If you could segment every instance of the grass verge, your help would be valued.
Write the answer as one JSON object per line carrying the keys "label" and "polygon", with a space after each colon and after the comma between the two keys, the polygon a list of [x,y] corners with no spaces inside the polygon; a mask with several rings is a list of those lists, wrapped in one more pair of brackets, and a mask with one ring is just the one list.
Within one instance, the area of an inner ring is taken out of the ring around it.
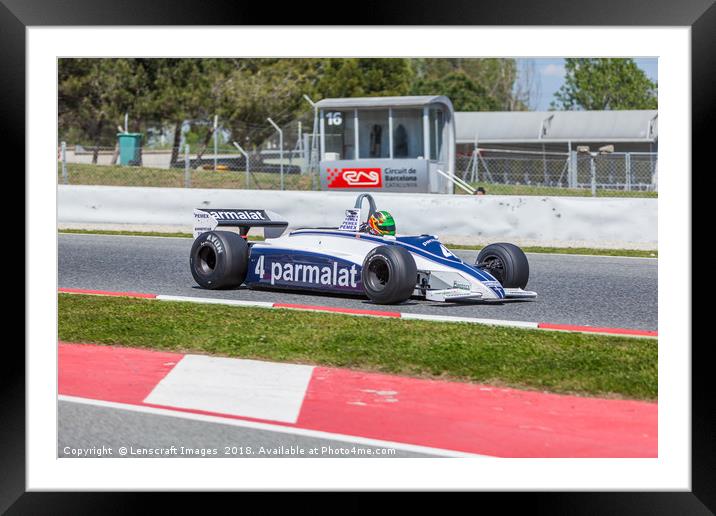
{"label": "grass verge", "polygon": [[469,324],[374,318],[284,310],[226,306],[67,294],[59,294],[58,311],[59,338],[64,341],[107,344],[175,351],[353,368],[403,375],[485,383],[565,393],[654,400],[657,396],[657,340],[530,330]]}
{"label": "grass verge", "polygon": [[[123,186],[158,187],[185,187],[185,171],[180,168],[131,167],[114,165],[98,165],[75,163],[67,163],[69,184]],[[472,183],[473,188],[480,186],[486,189],[488,195],[556,196],[591,197],[591,188],[572,188],[496,183]],[[242,189],[247,188],[245,171],[209,170],[197,169],[191,171],[191,188],[223,188]],[[280,174],[273,172],[257,172],[251,172],[248,187],[254,189],[281,189]],[[658,198],[658,192],[632,190],[628,191],[615,189],[597,189],[596,197],[635,197]],[[313,190],[312,178],[307,174],[284,174],[284,187],[293,190]],[[61,164],[58,162],[58,184],[63,182]],[[455,187],[455,194],[467,194],[462,189]]]}
{"label": "grass verge", "polygon": [[[606,249],[579,247],[570,247],[566,248],[537,246],[529,246],[521,248],[526,252],[533,253],[549,253],[583,255],[614,256],[639,257],[655,258],[658,257],[658,251],[647,250],[615,249]],[[192,238],[192,233],[176,232],[127,231],[121,230],[94,230],[72,229],[61,229],[58,233],[83,234],[120,235],[127,236],[152,236],[175,237]],[[448,242],[447,246],[452,249],[463,250],[479,250],[483,247],[472,245],[450,244]],[[250,235],[248,240],[257,241],[262,241],[264,237]]]}
{"label": "grass verge", "polygon": [[[99,165],[67,163],[67,171],[70,184],[90,185],[125,186],[148,187],[168,187],[183,188],[185,184],[185,170],[176,168],[165,169],[146,167],[132,167],[112,165]],[[245,171],[217,171],[200,169],[191,171],[191,188],[211,188],[242,189],[247,188]],[[252,172],[250,177],[249,186],[253,189],[267,189],[272,190],[281,189],[280,173]],[[291,190],[311,190],[311,177],[306,174],[284,174],[284,187]],[[58,164],[58,183],[63,184],[61,164]]]}
{"label": "grass verge", "polygon": [[[574,188],[554,187],[535,185],[527,185],[496,183],[471,183],[472,188],[484,187],[488,195],[511,195],[534,196],[585,197],[592,197],[591,188]],[[658,192],[653,191],[606,189],[596,189],[596,197],[617,197],[640,198],[658,198]],[[465,191],[458,187],[454,190],[456,194],[469,195]]]}

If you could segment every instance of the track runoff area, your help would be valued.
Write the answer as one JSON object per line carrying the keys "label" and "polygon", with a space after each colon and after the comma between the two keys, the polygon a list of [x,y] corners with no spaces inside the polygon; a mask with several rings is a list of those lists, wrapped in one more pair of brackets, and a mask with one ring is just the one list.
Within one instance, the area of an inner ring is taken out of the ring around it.
{"label": "track runoff area", "polygon": [[[183,448],[225,456],[366,456],[595,457],[655,457],[657,453],[657,403],[647,401],[586,397],[521,390],[482,384],[412,378],[338,368],[210,356],[101,345],[59,343],[60,439],[59,456],[70,456],[83,447],[89,456],[97,451],[89,445],[97,435],[88,435],[83,420],[99,420],[125,428],[114,436],[116,443],[133,442],[129,456],[146,453],[168,456],[186,456]],[[204,297],[194,290],[187,295],[67,287],[67,268],[60,265],[60,293],[151,299],[158,302],[187,301],[196,303],[326,312],[357,316],[424,320],[445,323],[470,323],[552,331],[572,331],[643,338],[657,338],[657,329],[628,328],[456,316],[391,309],[382,310],[306,303]],[[137,434],[131,423],[153,429],[152,438]],[[245,446],[225,446],[225,442],[232,431]]]}

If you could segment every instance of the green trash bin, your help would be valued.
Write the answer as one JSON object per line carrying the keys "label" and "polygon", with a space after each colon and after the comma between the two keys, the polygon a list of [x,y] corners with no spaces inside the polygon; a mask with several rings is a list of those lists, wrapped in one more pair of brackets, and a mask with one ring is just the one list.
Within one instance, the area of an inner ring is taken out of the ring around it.
{"label": "green trash bin", "polygon": [[124,165],[137,166],[141,165],[141,145],[142,133],[118,133],[119,149],[119,161],[120,165]]}

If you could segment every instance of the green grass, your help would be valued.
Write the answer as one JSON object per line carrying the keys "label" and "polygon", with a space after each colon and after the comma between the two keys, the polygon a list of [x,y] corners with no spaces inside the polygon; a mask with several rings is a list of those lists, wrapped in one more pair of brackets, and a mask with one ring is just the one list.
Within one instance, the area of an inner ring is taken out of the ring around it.
{"label": "green grass", "polygon": [[653,400],[657,398],[657,340],[518,329],[463,323],[446,323],[360,317],[345,315],[122,298],[113,298],[59,293],[58,314],[58,336],[63,341],[96,343],[277,361],[344,367],[412,376],[476,382],[556,392]]}
{"label": "green grass", "polygon": [[[185,187],[185,173],[183,169],[162,169],[146,167],[136,167],[67,163],[69,184],[123,186],[171,187]],[[474,183],[473,187],[482,186],[490,195],[566,196],[591,197],[591,190],[582,188],[575,189],[526,185],[515,185],[496,183]],[[246,180],[245,171],[192,170],[191,175],[191,188],[218,188],[241,189],[246,188]],[[280,189],[280,173],[252,172],[250,189]],[[286,189],[295,190],[311,190],[313,185],[309,174],[284,174],[284,184]],[[609,190],[598,189],[596,197],[644,197],[655,198],[659,196],[657,192]],[[58,182],[62,183],[61,165],[58,164]],[[455,194],[467,194],[462,189],[455,187]]]}
{"label": "green grass", "polygon": [[[472,188],[482,186],[488,195],[512,195],[535,196],[559,196],[582,197],[592,197],[591,189],[587,188],[565,188],[534,185],[518,185],[498,183],[480,183],[471,183]],[[623,197],[658,198],[658,192],[642,191],[638,191],[634,190],[630,191],[621,190],[597,189],[596,194],[597,197]],[[456,186],[455,193],[467,195],[467,192]]]}
{"label": "green grass", "polygon": [[[522,247],[525,252],[534,253],[552,253],[582,255],[617,256],[658,258],[658,251],[654,250],[605,249],[578,247],[574,248],[570,247],[565,248],[534,246]],[[173,237],[192,238],[193,234],[182,232],[164,232],[142,231],[108,230],[61,229],[58,233],[83,234],[118,235],[129,236],[152,236]],[[453,244],[448,243],[447,246],[452,249],[463,250],[480,250],[482,246]],[[250,235],[248,240],[257,241],[262,241],[264,237],[258,236]]]}
{"label": "green grass", "polygon": [[[522,250],[527,253],[542,253],[580,255],[613,256],[658,258],[658,250],[613,249],[590,248],[584,247],[558,247],[536,246],[522,246]],[[445,244],[449,249],[464,250],[481,250],[481,246],[454,244]]]}
{"label": "green grass", "polygon": [[[134,167],[67,163],[69,184],[119,186],[156,187],[185,187],[185,173],[183,169],[163,169],[144,167]],[[216,188],[239,189],[246,188],[246,177],[244,171],[191,170],[191,188]],[[250,183],[252,189],[280,189],[280,173],[270,173],[254,172],[251,178]],[[292,174],[284,174],[284,184],[287,189],[296,190],[311,190],[311,179],[310,175]],[[58,165],[58,183],[62,183],[61,165]]]}

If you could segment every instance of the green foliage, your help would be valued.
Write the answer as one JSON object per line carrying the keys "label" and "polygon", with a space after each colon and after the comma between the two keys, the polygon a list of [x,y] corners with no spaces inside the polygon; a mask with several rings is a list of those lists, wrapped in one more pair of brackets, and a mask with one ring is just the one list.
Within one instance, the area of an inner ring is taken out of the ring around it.
{"label": "green foliage", "polygon": [[100,144],[103,136],[116,133],[116,127],[126,111],[133,111],[136,105],[148,94],[146,69],[137,60],[129,59],[60,59],[58,69],[59,94],[58,103],[59,108],[58,115],[60,129],[72,127],[80,131],[84,144]]}
{"label": "green foliage", "polygon": [[269,116],[280,125],[286,123],[311,109],[303,98],[303,94],[311,94],[313,85],[316,81],[320,60],[314,59],[237,59],[216,87],[221,109],[217,109],[225,126],[231,130],[233,139],[243,143],[248,147],[261,142],[275,130],[265,121]]}
{"label": "green foliage", "polygon": [[[440,58],[423,58],[414,60],[417,80],[414,86],[414,93],[427,91],[423,84],[427,83],[450,97],[457,111],[473,110],[470,106],[480,106],[475,110],[526,110],[525,99],[517,98],[515,91],[515,83],[517,79],[517,67],[515,59]],[[442,89],[442,81],[452,78],[450,89]]]}
{"label": "green foliage", "polygon": [[231,138],[250,146],[259,144],[274,131],[265,121],[269,116],[281,125],[300,116],[311,118],[311,109],[302,97],[306,93],[315,100],[332,97],[389,96],[415,94],[441,94],[450,96],[458,110],[489,110],[524,109],[524,103],[514,95],[514,86],[517,75],[514,59],[310,58],[243,58],[229,59],[207,58],[142,58],[138,59],[60,59],[59,64],[59,127],[61,139],[85,145],[114,146],[116,139],[117,125],[122,125],[125,111],[130,113],[130,130],[147,134],[149,130],[174,132],[173,148],[179,147],[182,125],[191,122],[191,132],[184,135],[194,150],[207,144],[212,136],[211,119],[218,113],[223,128],[231,131]]}
{"label": "green foliage", "polygon": [[657,109],[657,84],[649,79],[643,71],[639,69],[633,59],[613,58],[579,59],[571,58],[565,60],[566,75],[564,84],[555,95],[555,101],[551,103],[552,108],[568,110],[580,109],[589,110],[619,110],[642,109]]}
{"label": "green foliage", "polygon": [[409,93],[414,74],[413,70],[408,59],[391,58],[387,59],[379,58],[331,58],[319,63],[318,79],[313,90],[316,98],[360,97],[405,95]]}
{"label": "green foliage", "polygon": [[463,70],[458,70],[449,73],[441,78],[418,80],[413,89],[413,93],[417,95],[445,95],[450,98],[456,111],[492,111],[499,110],[499,103],[494,97],[490,95],[486,88],[472,79]]}

